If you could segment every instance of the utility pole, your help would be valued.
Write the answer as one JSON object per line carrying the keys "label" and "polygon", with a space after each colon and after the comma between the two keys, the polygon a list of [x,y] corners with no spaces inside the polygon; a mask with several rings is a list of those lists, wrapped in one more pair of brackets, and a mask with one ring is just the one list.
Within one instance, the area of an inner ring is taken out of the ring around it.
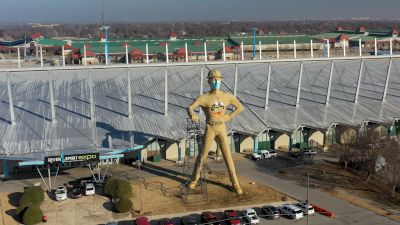
{"label": "utility pole", "polygon": [[307,203],[306,205],[307,209],[306,207],[307,213],[307,219],[306,217],[307,221],[307,225],[309,225],[309,212],[308,214],[309,208],[309,172],[307,172],[307,198],[306,203]]}

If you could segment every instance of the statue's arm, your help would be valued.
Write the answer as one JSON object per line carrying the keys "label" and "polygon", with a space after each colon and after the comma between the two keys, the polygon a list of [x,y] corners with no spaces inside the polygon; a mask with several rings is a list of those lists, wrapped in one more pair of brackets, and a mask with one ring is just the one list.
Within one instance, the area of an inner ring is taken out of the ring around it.
{"label": "statue's arm", "polygon": [[232,120],[234,118],[244,110],[244,107],[243,106],[236,97],[232,96],[231,99],[230,104],[234,106],[234,110],[229,114],[229,120]]}
{"label": "statue's arm", "polygon": [[189,106],[187,109],[188,116],[193,120],[191,121],[198,122],[199,122],[199,117],[195,111],[194,110],[199,106],[201,106],[202,102],[201,103],[202,96],[198,96]]}

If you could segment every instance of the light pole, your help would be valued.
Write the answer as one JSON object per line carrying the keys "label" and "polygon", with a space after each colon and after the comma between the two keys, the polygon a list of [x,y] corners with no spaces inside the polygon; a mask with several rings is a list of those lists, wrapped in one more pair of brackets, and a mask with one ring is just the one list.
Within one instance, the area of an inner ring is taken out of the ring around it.
{"label": "light pole", "polygon": [[108,40],[108,29],[111,27],[109,26],[103,25],[100,29],[103,31],[105,31],[106,38],[105,45],[105,62],[107,66],[109,63],[109,55]]}
{"label": "light pole", "polygon": [[[256,55],[256,34],[257,28],[251,28],[253,31],[253,59],[255,59]],[[260,47],[261,49],[261,46]]]}

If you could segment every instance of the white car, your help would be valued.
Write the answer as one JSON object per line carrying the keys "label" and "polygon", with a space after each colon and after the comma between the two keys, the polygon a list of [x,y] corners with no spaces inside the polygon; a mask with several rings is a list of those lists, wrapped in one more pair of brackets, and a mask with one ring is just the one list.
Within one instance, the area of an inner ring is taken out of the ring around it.
{"label": "white car", "polygon": [[260,222],[260,220],[255,210],[251,208],[243,210],[243,216],[246,221],[251,224],[259,224]]}
{"label": "white car", "polygon": [[304,217],[303,212],[301,209],[293,205],[285,204],[280,207],[281,215],[286,216],[290,218],[295,220],[300,219],[302,219]]}
{"label": "white car", "polygon": [[85,190],[84,188],[85,192],[85,195],[95,195],[95,188],[93,184],[94,183],[85,183]]}
{"label": "white car", "polygon": [[299,203],[293,205],[301,209],[305,216],[306,215],[312,215],[316,212],[315,211],[312,205],[308,205],[307,203],[303,202]]}
{"label": "white car", "polygon": [[66,200],[67,198],[67,190],[65,186],[61,185],[62,186],[58,186],[55,193],[56,197],[56,200],[59,201]]}
{"label": "white car", "polygon": [[254,152],[252,153],[253,159],[257,160],[262,159],[274,158],[278,155],[277,154],[275,150],[261,150],[258,152]]}

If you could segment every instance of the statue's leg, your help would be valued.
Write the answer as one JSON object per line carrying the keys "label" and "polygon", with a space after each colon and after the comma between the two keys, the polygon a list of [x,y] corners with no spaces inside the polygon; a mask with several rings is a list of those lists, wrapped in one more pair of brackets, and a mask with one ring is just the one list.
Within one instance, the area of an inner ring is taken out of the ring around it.
{"label": "statue's leg", "polygon": [[242,194],[243,192],[240,186],[239,182],[237,178],[235,167],[232,157],[228,142],[226,130],[225,126],[220,126],[222,127],[218,127],[218,132],[216,140],[219,145],[220,146],[222,155],[225,161],[226,165],[228,169],[230,180],[237,194]]}
{"label": "statue's leg", "polygon": [[215,136],[215,132],[212,130],[208,124],[205,133],[203,147],[201,152],[199,152],[195,165],[192,177],[192,181],[189,184],[189,188],[193,189],[196,187],[197,183],[200,178],[200,173],[207,158],[212,144],[214,140]]}

